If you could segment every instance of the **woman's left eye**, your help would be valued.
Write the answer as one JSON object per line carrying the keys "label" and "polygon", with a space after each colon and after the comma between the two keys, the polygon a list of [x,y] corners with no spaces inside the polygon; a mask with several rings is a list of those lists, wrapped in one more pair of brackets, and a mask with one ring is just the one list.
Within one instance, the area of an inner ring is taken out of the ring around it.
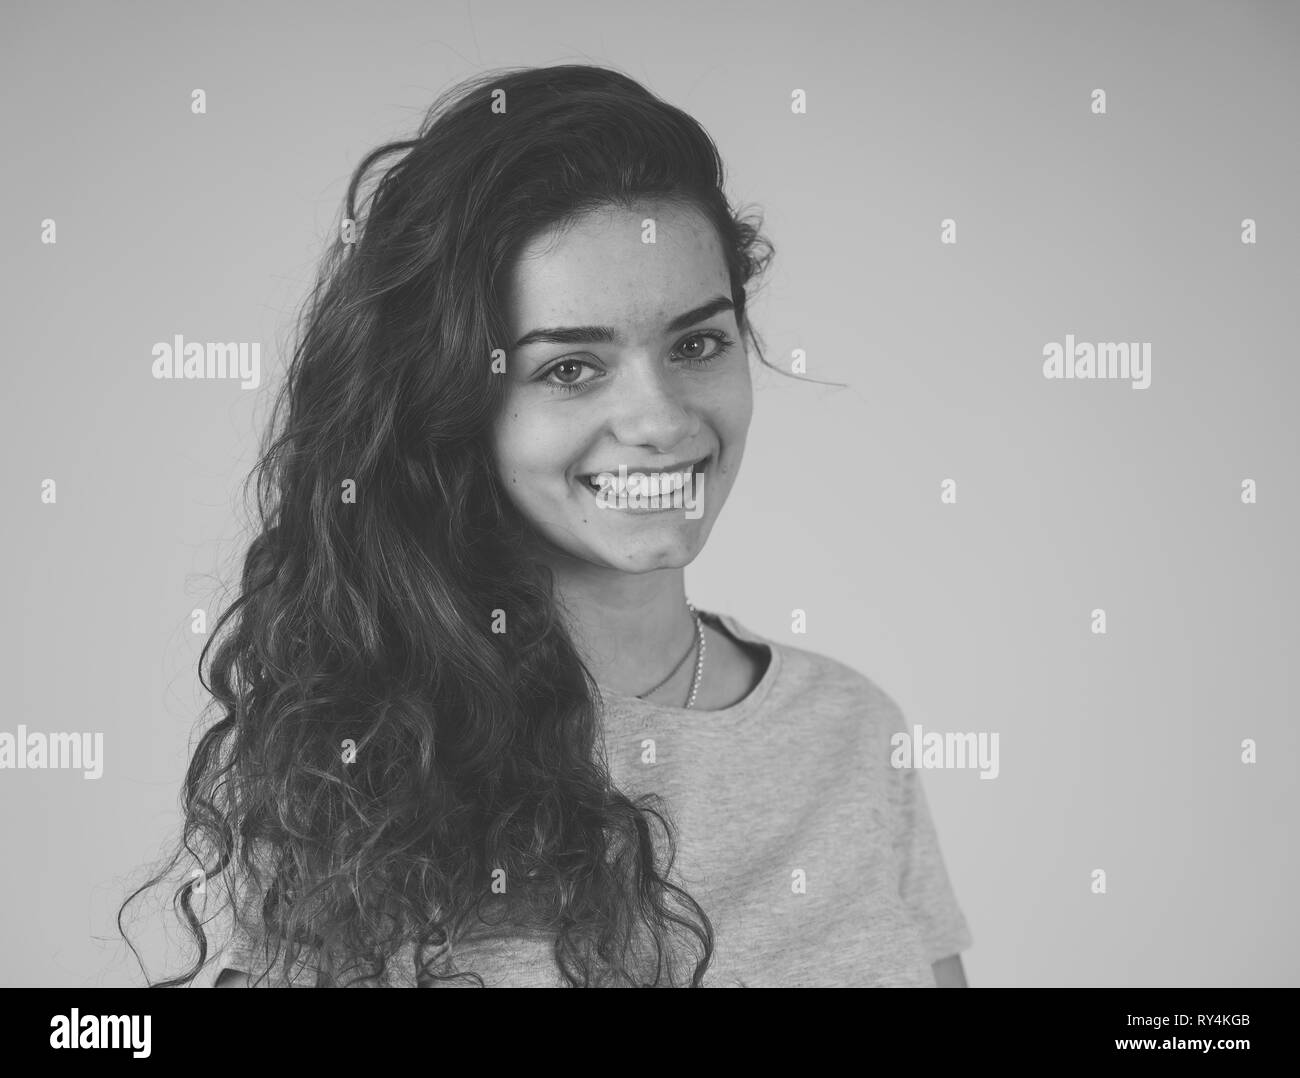
{"label": "woman's left eye", "polygon": [[690,356],[686,357],[689,362],[699,363],[712,361],[727,352],[733,343],[723,331],[697,331],[686,338],[683,344],[695,340],[713,339],[719,346],[712,352],[703,356]]}
{"label": "woman's left eye", "polygon": [[[691,366],[703,366],[713,362],[729,351],[734,342],[724,331],[717,330],[694,331],[680,343],[674,353],[679,355],[684,352],[693,341],[713,340],[717,346],[714,350],[706,354],[691,354],[681,355],[682,361]],[[567,393],[576,393],[583,392],[601,378],[594,377],[585,381],[569,382],[554,381],[552,377],[556,371],[566,367],[593,367],[586,360],[569,358],[556,362],[540,379],[543,385]]]}

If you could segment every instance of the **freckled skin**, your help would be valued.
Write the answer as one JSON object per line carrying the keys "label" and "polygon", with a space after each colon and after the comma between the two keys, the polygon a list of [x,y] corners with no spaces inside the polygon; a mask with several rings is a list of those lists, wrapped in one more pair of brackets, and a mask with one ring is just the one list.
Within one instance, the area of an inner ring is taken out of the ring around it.
{"label": "freckled skin", "polygon": [[[702,549],[738,472],[753,411],[752,384],[746,352],[734,312],[724,311],[683,330],[667,332],[668,320],[732,290],[721,246],[706,218],[689,209],[649,201],[629,210],[601,210],[588,215],[564,233],[546,232],[525,247],[510,275],[507,302],[511,344],[532,328],[607,324],[623,335],[623,342],[567,345],[540,343],[510,350],[506,401],[491,435],[497,470],[512,477],[509,496],[544,540],[538,554],[561,573],[594,582],[688,565]],[[702,487],[703,514],[691,520],[683,510],[643,515],[599,507],[578,475],[645,462],[663,464],[712,456]],[[734,343],[720,356],[720,342],[696,335],[701,329],[722,330]],[[553,383],[586,383],[585,390],[571,394],[543,384],[547,377]],[[656,243],[642,243],[642,220],[655,219]],[[706,365],[689,362],[712,353],[718,357]]]}

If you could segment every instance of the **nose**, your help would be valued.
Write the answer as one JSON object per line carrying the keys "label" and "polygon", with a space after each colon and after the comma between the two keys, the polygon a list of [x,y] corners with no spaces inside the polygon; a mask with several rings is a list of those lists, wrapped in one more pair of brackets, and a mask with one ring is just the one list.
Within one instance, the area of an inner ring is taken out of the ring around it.
{"label": "nose", "polygon": [[677,371],[664,369],[654,362],[630,364],[617,390],[611,424],[614,435],[621,444],[651,447],[665,453],[696,435],[700,421],[690,408],[686,382]]}

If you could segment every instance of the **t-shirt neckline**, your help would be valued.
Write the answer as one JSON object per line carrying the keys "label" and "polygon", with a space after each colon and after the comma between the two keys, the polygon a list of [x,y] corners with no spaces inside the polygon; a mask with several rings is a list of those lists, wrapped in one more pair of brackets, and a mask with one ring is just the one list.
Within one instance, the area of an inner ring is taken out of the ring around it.
{"label": "t-shirt neckline", "polygon": [[769,640],[749,631],[729,615],[697,608],[701,616],[711,618],[721,623],[730,635],[738,641],[768,649],[769,659],[764,675],[747,696],[727,708],[707,710],[657,703],[611,690],[600,690],[603,697],[623,710],[672,719],[690,718],[715,725],[745,718],[761,707],[770,695],[780,674],[782,663],[781,649]]}

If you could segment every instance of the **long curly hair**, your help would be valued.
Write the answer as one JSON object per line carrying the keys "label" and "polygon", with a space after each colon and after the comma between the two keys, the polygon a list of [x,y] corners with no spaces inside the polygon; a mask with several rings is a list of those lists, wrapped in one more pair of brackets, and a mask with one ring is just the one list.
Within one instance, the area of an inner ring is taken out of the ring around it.
{"label": "long curly hair", "polygon": [[725,255],[738,324],[764,365],[762,344],[745,317],[746,287],[774,255],[756,220],[732,212],[717,147],[697,121],[618,71],[586,64],[492,70],[440,95],[414,137],[374,149],[351,176],[344,214],[297,324],[293,354],[249,483],[256,486],[256,535],[245,555],[238,595],[219,617],[199,659],[199,678],[220,714],[195,746],[182,790],[183,833],[167,865],[126,899],[117,917],[146,889],[198,866],[172,893],[171,906],[198,949],[191,967],[150,987],[188,986],[209,961],[208,937],[193,895],[207,881],[219,881],[228,897],[254,893],[260,932],[273,947],[256,979],[310,968],[317,986],[381,985],[401,949],[412,945],[418,985],[479,974],[445,965],[457,942],[502,925],[544,934],[567,985],[700,986],[713,955],[714,927],[697,901],[670,880],[676,845],[670,813],[654,794],[631,799],[614,787],[604,755],[599,691],[559,615],[550,571],[530,555],[536,534],[505,495],[488,451],[488,433],[505,391],[492,354],[508,339],[501,287],[520,248],[542,231],[596,209],[651,197],[696,208],[713,223]]}

